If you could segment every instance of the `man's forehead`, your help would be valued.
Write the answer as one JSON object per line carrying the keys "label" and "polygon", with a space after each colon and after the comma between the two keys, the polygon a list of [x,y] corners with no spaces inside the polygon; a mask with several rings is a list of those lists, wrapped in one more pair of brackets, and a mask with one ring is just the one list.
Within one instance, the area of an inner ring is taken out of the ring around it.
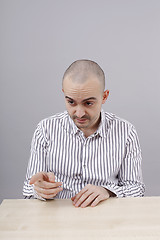
{"label": "man's forehead", "polygon": [[78,101],[82,101],[88,98],[95,98],[95,99],[99,97],[102,93],[102,89],[100,84],[98,80],[94,78],[90,78],[92,79],[89,79],[83,83],[76,82],[71,80],[72,79],[66,79],[64,82],[63,88],[65,96],[67,96],[73,99],[74,100]]}
{"label": "man's forehead", "polygon": [[93,100],[98,98],[98,97],[100,93],[101,92],[97,90],[99,89],[92,87],[94,86],[81,88],[71,87],[67,86],[64,90],[65,97],[72,99],[76,101],[84,101],[85,99],[89,99],[89,98]]}
{"label": "man's forehead", "polygon": [[64,90],[71,91],[69,90],[73,91],[71,90],[79,91],[77,90],[83,91],[87,90],[89,91],[93,91],[97,90],[101,88],[101,85],[98,79],[96,78],[89,78],[84,82],[83,83],[78,81],[72,81],[72,79],[68,78],[66,78],[63,83],[63,86]]}

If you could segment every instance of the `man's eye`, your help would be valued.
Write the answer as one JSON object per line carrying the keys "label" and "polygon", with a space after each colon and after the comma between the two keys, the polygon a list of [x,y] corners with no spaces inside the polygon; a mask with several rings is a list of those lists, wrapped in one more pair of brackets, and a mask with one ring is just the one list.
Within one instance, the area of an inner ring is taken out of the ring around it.
{"label": "man's eye", "polygon": [[74,101],[71,101],[71,100],[67,102],[71,105],[75,104],[74,103]]}
{"label": "man's eye", "polygon": [[92,106],[93,104],[93,102],[86,102],[87,107],[88,106]]}

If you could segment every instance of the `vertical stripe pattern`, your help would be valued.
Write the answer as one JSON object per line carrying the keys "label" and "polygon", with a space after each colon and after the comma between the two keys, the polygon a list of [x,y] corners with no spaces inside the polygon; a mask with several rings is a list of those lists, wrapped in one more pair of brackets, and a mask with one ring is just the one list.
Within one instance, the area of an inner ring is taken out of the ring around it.
{"label": "vertical stripe pattern", "polygon": [[90,184],[102,186],[115,193],[118,197],[137,196],[143,196],[145,190],[142,178],[141,161],[142,161],[140,145],[136,131],[133,125],[126,121],[117,117],[113,114],[105,113],[102,109],[101,114],[101,122],[99,127],[95,133],[87,138],[84,137],[83,133],[79,130],[71,119],[66,111],[43,120],[39,123],[34,133],[31,145],[31,153],[23,189],[23,195],[30,198],[35,195],[33,187],[29,183],[32,176],[38,172],[42,171],[55,173],[56,181],[63,181],[63,190],[54,198],[70,198],[79,192],[85,185]]}

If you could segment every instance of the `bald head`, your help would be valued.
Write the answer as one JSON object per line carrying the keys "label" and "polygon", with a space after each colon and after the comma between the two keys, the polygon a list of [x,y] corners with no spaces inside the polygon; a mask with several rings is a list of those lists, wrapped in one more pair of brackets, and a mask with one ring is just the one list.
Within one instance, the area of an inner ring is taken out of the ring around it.
{"label": "bald head", "polygon": [[104,91],[105,85],[105,76],[103,71],[97,63],[93,61],[89,60],[81,59],[83,60],[78,60],[72,63],[67,69],[64,74],[63,79],[63,83],[66,78],[71,80],[76,83],[84,83],[93,76],[94,77],[96,77],[100,83],[102,87],[102,91]]}

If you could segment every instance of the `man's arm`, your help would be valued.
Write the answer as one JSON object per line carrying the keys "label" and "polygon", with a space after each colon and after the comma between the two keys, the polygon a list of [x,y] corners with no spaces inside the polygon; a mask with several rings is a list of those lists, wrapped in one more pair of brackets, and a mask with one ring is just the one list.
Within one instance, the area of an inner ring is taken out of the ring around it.
{"label": "man's arm", "polygon": [[46,142],[42,132],[41,123],[39,123],[34,133],[31,144],[31,151],[27,169],[26,178],[24,182],[23,191],[23,195],[28,198],[36,196],[36,194],[34,190],[34,186],[32,185],[30,185],[30,178],[38,172],[42,172],[42,171],[46,172],[47,171],[46,164],[46,152],[45,150]]}
{"label": "man's arm", "polygon": [[85,207],[89,205],[94,206],[95,206],[101,201],[108,199],[108,198],[113,196],[122,197],[136,197],[140,196],[140,197],[144,196],[144,194],[145,188],[142,179],[142,174],[141,163],[142,161],[140,145],[136,131],[134,127],[132,127],[126,143],[126,148],[125,155],[120,168],[118,175],[118,183],[109,182],[104,186],[100,186],[88,185],[83,188],[77,195],[72,198],[73,204],[77,207]]}
{"label": "man's arm", "polygon": [[145,190],[145,186],[143,182],[142,173],[142,160],[141,149],[137,133],[135,128],[132,126],[126,142],[125,153],[124,157],[121,164],[118,175],[118,183],[108,182],[106,186],[104,186],[112,192],[118,197],[143,197],[144,195]]}
{"label": "man's arm", "polygon": [[141,150],[139,141],[137,133],[134,127],[132,127],[126,143],[126,148],[125,155],[120,168],[118,175],[118,184],[112,183],[113,182],[108,183],[106,187],[117,195],[117,197],[140,197],[144,196],[145,189],[145,185],[143,184],[142,173],[142,161]]}
{"label": "man's arm", "polygon": [[46,153],[46,149],[47,141],[44,136],[43,131],[42,133],[41,122],[37,127],[35,131],[32,139],[31,148],[31,153],[29,162],[27,170],[26,179],[24,183],[23,192],[24,197],[27,198],[37,198],[43,200],[52,198],[59,192],[63,190],[60,186],[63,184],[59,182],[55,182],[55,180],[54,173],[47,173]]}

